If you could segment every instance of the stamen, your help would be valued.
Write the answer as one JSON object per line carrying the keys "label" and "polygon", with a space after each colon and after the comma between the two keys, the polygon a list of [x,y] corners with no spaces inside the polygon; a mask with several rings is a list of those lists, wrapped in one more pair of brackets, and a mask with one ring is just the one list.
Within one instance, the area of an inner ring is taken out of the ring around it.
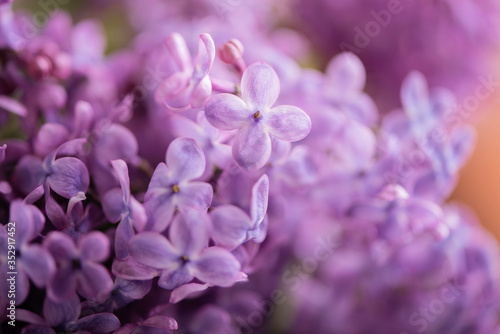
{"label": "stamen", "polygon": [[176,184],[175,183],[172,187],[172,189],[174,193],[178,193],[180,190],[179,186]]}
{"label": "stamen", "polygon": [[256,119],[259,119],[261,116],[260,111],[258,111],[252,116]]}

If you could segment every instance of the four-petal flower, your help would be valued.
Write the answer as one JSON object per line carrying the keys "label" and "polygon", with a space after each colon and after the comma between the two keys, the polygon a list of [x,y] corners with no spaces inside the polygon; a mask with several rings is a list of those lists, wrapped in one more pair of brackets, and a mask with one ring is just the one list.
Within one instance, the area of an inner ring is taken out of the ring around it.
{"label": "four-petal flower", "polygon": [[144,232],[133,237],[129,244],[130,254],[140,263],[162,270],[158,283],[160,287],[170,290],[190,282],[195,278],[207,284],[227,287],[232,285],[245,276],[240,273],[240,262],[227,250],[216,246],[208,247],[210,221],[206,214],[195,211],[190,212],[176,216],[169,230],[169,240],[162,235],[152,232]]}
{"label": "four-petal flower", "polygon": [[273,69],[265,63],[254,63],[247,68],[242,77],[241,84],[242,99],[233,94],[225,93],[216,95],[209,99],[205,105],[206,119],[215,127],[222,130],[232,130],[239,129],[232,144],[232,151],[235,162],[246,171],[254,171],[264,166],[271,154],[271,139],[270,135],[282,140],[292,142],[298,141],[307,136],[311,128],[311,122],[309,116],[298,107],[286,105],[272,107],[277,100],[280,90],[279,78]]}
{"label": "four-petal flower", "polygon": [[155,170],[149,185],[145,198],[145,207],[149,219],[146,229],[148,230],[163,231],[169,224],[174,214],[175,209],[182,211],[193,209],[206,212],[212,201],[213,193],[213,189],[211,185],[205,182],[193,181],[201,176],[205,169],[206,162],[204,154],[193,139],[185,138],[177,138],[169,146],[166,153],[166,163],[160,163]]}

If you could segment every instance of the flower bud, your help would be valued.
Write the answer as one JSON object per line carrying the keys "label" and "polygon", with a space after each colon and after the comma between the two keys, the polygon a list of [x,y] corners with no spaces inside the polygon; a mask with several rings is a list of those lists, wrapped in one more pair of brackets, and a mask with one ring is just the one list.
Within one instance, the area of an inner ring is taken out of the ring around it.
{"label": "flower bud", "polygon": [[53,61],[54,71],[53,75],[58,78],[61,79],[66,79],[71,75],[72,67],[72,60],[69,54],[65,52],[58,52],[56,56],[54,57]]}
{"label": "flower bud", "polygon": [[28,67],[28,71],[32,77],[37,78],[42,78],[46,77],[51,73],[52,69],[52,64],[49,58],[44,55],[37,55],[34,59],[29,65]]}
{"label": "flower bud", "polygon": [[224,63],[228,64],[232,64],[242,58],[244,50],[244,48],[242,44],[239,40],[235,39],[231,39],[218,48],[218,56]]}

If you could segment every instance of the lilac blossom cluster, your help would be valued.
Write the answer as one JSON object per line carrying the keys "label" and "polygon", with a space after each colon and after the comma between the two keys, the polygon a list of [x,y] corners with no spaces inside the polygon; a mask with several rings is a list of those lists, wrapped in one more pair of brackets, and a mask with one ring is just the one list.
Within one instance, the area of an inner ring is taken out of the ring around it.
{"label": "lilac blossom cluster", "polygon": [[[458,105],[452,92],[442,87],[430,87],[421,71],[409,71],[399,91],[401,108],[381,111],[365,90],[367,76],[362,61],[351,51],[332,57],[324,72],[301,68],[294,60],[308,45],[296,32],[285,30],[269,33],[270,25],[265,23],[275,12],[257,1],[250,4],[222,1],[173,2],[151,1],[124,1],[135,38],[128,48],[105,55],[106,41],[100,22],[87,19],[74,24],[68,13],[56,11],[41,30],[27,36],[22,14],[12,12],[10,3],[0,4],[0,220],[16,223],[16,320],[24,334],[41,333],[311,333],[498,333],[498,246],[463,206],[446,202],[473,147],[476,134],[471,126],[447,121],[446,115]],[[0,318],[7,320],[7,228],[0,226]]]}

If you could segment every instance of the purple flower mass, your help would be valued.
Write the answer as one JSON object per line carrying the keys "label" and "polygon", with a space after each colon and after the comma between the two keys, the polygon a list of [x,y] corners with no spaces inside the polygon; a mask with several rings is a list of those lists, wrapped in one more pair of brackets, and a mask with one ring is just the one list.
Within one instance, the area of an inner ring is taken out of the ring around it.
{"label": "purple flower mass", "polygon": [[464,96],[472,94],[476,77],[495,70],[489,59],[500,35],[496,27],[499,10],[495,1],[398,1],[296,0],[282,1],[174,0],[56,1],[49,2],[0,1],[0,307],[1,333],[39,334],[72,333],[137,333],[236,334],[240,333],[399,334],[500,334],[500,248],[466,206],[449,200],[461,170],[473,151],[477,133],[459,109]]}

